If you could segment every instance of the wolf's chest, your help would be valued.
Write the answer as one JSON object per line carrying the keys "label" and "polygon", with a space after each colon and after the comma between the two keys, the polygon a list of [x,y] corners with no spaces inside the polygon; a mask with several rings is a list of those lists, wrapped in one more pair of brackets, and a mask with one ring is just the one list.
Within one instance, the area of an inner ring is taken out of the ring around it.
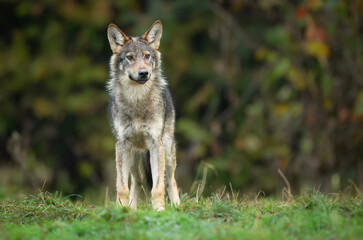
{"label": "wolf's chest", "polygon": [[149,138],[156,135],[160,135],[161,131],[161,123],[155,123],[157,122],[150,120],[152,119],[144,119],[134,118],[129,124],[125,125],[124,126],[123,137],[134,147],[140,149],[145,149],[147,144],[146,143],[147,139],[151,139]]}
{"label": "wolf's chest", "polygon": [[133,146],[137,148],[146,148],[146,143],[149,138],[153,138],[161,136],[163,129],[163,119],[164,113],[162,108],[157,105],[153,104],[153,102],[149,102],[149,104],[139,105],[141,104],[135,104],[131,105],[127,104],[117,104],[113,105],[113,121],[114,131],[119,141],[125,141],[129,143]]}

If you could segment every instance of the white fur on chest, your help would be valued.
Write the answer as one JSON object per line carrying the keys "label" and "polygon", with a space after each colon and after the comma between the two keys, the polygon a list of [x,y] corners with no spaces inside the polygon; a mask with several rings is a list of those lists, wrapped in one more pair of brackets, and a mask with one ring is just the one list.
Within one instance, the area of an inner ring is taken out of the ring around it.
{"label": "white fur on chest", "polygon": [[127,122],[122,122],[120,118],[116,118],[114,124],[117,136],[118,139],[122,141],[127,141],[132,147],[140,149],[146,149],[147,145],[146,141],[150,138],[155,139],[161,139],[162,137],[163,123],[161,118],[157,118],[152,120],[153,121],[147,120],[143,120],[138,118],[134,118]]}

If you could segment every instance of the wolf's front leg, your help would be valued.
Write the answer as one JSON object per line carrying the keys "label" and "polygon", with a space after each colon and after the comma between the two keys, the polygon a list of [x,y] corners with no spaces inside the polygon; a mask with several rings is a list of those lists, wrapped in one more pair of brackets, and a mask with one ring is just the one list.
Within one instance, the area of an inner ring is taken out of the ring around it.
{"label": "wolf's front leg", "polygon": [[165,164],[165,159],[164,146],[161,140],[157,140],[151,139],[153,140],[148,141],[148,146],[150,153],[150,161],[152,176],[153,186],[151,191],[152,203],[153,209],[159,211],[164,210],[165,202],[164,198],[165,192],[164,184]]}
{"label": "wolf's front leg", "polygon": [[128,179],[130,167],[130,152],[126,147],[121,144],[116,143],[116,161],[117,177],[116,182],[117,198],[116,202],[121,205],[124,206],[128,206],[129,202],[129,194]]}
{"label": "wolf's front leg", "polygon": [[166,140],[169,138],[166,137],[163,139],[167,139],[163,142],[169,143],[171,144],[165,144],[166,160],[166,179],[165,184],[166,182],[166,188],[172,205],[177,206],[179,206],[180,202],[179,194],[177,186],[174,175],[175,170],[176,166],[176,149],[175,142],[171,137],[169,141]]}

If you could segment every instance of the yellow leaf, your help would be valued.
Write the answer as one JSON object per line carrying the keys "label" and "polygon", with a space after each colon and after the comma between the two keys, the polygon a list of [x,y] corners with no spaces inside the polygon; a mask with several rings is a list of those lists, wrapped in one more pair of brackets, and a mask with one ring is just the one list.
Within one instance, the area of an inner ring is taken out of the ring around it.
{"label": "yellow leaf", "polygon": [[328,57],[329,55],[329,49],[328,45],[323,42],[317,41],[309,41],[307,44],[306,49],[307,53],[319,59],[324,59]]}
{"label": "yellow leaf", "polygon": [[323,5],[323,4],[322,0],[308,0],[308,7],[313,10],[315,11],[320,9]]}
{"label": "yellow leaf", "polygon": [[285,104],[277,104],[279,105],[275,106],[274,111],[277,116],[281,116],[285,113],[287,109],[287,105]]}
{"label": "yellow leaf", "polygon": [[288,80],[293,84],[294,88],[298,90],[302,90],[305,89],[306,85],[306,79],[304,72],[303,73],[300,69],[293,67],[292,67],[288,70],[287,74]]}

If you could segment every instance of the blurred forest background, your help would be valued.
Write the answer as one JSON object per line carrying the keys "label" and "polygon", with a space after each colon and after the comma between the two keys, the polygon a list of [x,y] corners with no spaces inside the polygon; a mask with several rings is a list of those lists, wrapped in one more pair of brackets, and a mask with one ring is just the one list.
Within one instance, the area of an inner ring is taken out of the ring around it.
{"label": "blurred forest background", "polygon": [[306,187],[315,187],[325,191],[339,191],[350,187],[363,189],[363,0],[302,0],[298,1],[272,0],[161,1],[131,0],[85,0],[1,1],[0,7],[0,200],[12,194],[35,192],[39,189],[80,194],[89,199],[103,199],[106,186],[114,196],[115,181],[114,140],[109,127],[107,111],[108,97],[105,86],[108,76],[108,63],[111,52],[106,34],[108,24],[114,22],[128,35],[142,35],[157,18],[163,22],[163,35],[160,49],[163,59],[163,70],[168,80],[177,111],[176,131],[178,154],[177,180],[183,192],[194,191],[197,182],[206,181],[204,194],[230,184],[242,193],[263,191],[267,194],[279,194],[285,185],[277,171],[280,167],[289,181],[295,193]]}

